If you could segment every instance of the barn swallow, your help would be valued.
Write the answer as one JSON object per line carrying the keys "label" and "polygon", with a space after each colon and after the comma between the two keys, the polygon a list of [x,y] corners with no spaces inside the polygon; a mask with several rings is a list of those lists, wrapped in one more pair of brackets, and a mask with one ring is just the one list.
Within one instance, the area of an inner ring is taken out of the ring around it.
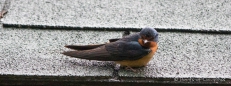
{"label": "barn swallow", "polygon": [[131,68],[136,67],[141,67],[146,66],[149,61],[153,58],[153,56],[157,50],[158,48],[158,44],[157,46],[158,40],[158,33],[154,28],[150,28],[146,27],[147,28],[143,28],[140,32],[126,36],[122,38],[112,42],[104,44],[96,45],[77,46],[74,48],[69,46],[65,46],[65,47],[73,49],[76,49],[73,51],[67,51],[62,53],[65,55],[70,56],[76,58],[86,59],[89,60],[108,61],[116,61],[114,62],[121,65],[119,66],[123,66]]}

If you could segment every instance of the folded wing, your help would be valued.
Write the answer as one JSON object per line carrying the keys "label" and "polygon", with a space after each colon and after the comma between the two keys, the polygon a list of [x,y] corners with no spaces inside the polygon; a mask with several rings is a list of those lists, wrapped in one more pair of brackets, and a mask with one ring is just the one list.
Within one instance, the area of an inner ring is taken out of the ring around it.
{"label": "folded wing", "polygon": [[126,42],[128,41],[116,41],[118,42],[114,42],[106,45],[105,46],[107,50],[112,56],[116,57],[117,62],[118,61],[127,60],[136,60],[141,58],[151,52],[151,49],[145,48],[141,46],[138,42],[134,41]]}
{"label": "folded wing", "polygon": [[69,56],[77,58],[92,60],[109,61],[114,61],[131,60],[135,60],[141,58],[146,55],[152,50],[144,48],[141,46],[140,46],[138,42],[131,42],[121,41],[117,41],[115,42],[109,43],[98,47],[96,48],[91,49],[87,50],[81,50],[71,51],[63,52],[63,54]]}
{"label": "folded wing", "polygon": [[93,49],[104,45],[106,44],[100,44],[96,45],[67,45],[64,47],[76,50],[88,50]]}

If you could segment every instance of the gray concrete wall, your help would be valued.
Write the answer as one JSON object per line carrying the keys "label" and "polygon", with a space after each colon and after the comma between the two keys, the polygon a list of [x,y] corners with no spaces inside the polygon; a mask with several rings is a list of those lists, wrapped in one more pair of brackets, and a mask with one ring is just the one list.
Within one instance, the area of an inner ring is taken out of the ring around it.
{"label": "gray concrete wall", "polygon": [[124,0],[86,0],[43,0],[17,0],[12,2],[8,14],[3,23],[8,24],[15,24],[38,25],[66,26],[89,27],[128,27],[137,28],[149,26],[149,27],[168,28],[175,28],[201,30],[201,29],[208,30],[231,30],[231,9],[230,11],[231,1],[229,0],[181,0]]}
{"label": "gray concrete wall", "polygon": [[[230,19],[231,9],[230,11],[231,1],[227,0],[186,0],[169,0],[165,1],[161,0],[138,0],[134,1],[128,0],[105,0],[101,1],[97,0],[17,0],[11,0],[8,12],[1,21],[3,25],[14,25],[19,27],[23,25],[30,27],[32,25],[49,26],[80,27],[91,27],[100,28],[104,27],[105,30],[112,28],[120,28],[125,27],[124,30],[127,28],[141,28],[146,26],[165,29],[175,29],[215,31],[231,31],[230,27],[231,23]],[[45,28],[34,29],[32,28],[9,28],[0,26],[0,75],[6,75],[10,74],[17,75],[24,75],[67,76],[96,77],[114,77],[114,62],[91,61],[72,58],[65,56],[59,53],[67,50],[63,45],[74,44],[80,45],[95,44],[99,44],[107,42],[110,38],[118,38],[122,37],[122,31],[107,31],[77,30],[65,30],[67,28],[60,28],[64,30],[60,30]],[[150,63],[145,67],[136,69],[137,73],[122,69],[117,72],[117,76],[128,78],[133,77],[145,79],[146,78],[214,78],[231,78],[230,69],[231,71],[231,38],[230,34],[195,33],[177,32],[178,31],[172,32],[167,30],[167,32],[159,32],[159,48]],[[2,8],[2,1],[0,5]]]}

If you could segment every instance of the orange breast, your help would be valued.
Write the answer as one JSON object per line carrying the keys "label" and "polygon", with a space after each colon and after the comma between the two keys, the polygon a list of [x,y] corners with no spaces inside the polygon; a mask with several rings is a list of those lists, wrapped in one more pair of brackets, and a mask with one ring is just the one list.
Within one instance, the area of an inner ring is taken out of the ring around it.
{"label": "orange breast", "polygon": [[151,49],[152,51],[147,55],[140,59],[136,60],[128,60],[120,61],[116,61],[116,63],[120,64],[122,66],[137,67],[139,67],[146,66],[149,61],[153,58],[153,56],[157,50],[158,47],[156,43],[155,46],[151,47]]}

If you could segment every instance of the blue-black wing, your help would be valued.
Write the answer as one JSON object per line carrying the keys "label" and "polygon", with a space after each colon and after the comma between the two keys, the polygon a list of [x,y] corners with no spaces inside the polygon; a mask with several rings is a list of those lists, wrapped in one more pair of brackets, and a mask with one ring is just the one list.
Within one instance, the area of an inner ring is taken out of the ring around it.
{"label": "blue-black wing", "polygon": [[140,39],[139,33],[135,33],[137,34],[134,34],[127,36],[123,38],[110,43],[98,45],[84,46],[65,46],[72,49],[74,49],[77,51],[67,51],[62,53],[65,55],[70,56],[72,57],[85,59],[92,60],[109,61],[114,61],[131,60],[135,60],[139,59],[148,54],[151,52],[151,49],[142,47],[138,42],[139,37]]}
{"label": "blue-black wing", "polygon": [[149,53],[150,53],[151,49],[145,48],[140,45],[137,41],[129,41],[131,42],[123,41],[115,41],[117,42],[110,43],[105,45],[105,47],[108,52],[109,53],[115,58],[113,59],[118,61],[125,60],[136,60],[141,58]]}

